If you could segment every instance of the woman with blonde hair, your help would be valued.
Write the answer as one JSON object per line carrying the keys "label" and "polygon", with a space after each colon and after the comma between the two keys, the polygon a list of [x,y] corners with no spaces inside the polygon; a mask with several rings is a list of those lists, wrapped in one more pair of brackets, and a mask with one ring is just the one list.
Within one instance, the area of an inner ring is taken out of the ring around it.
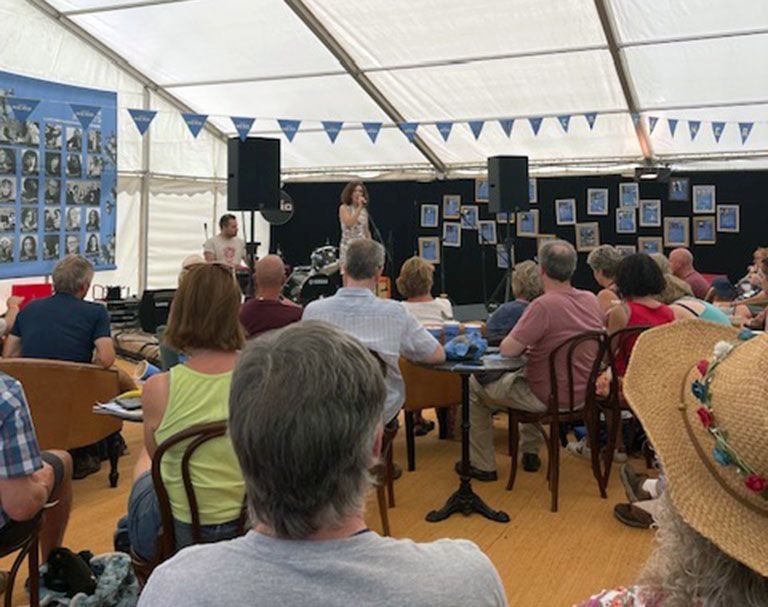
{"label": "woman with blonde hair", "polygon": [[600,285],[601,289],[597,295],[599,304],[603,311],[607,314],[613,306],[620,302],[615,283],[616,271],[621,260],[622,256],[618,249],[611,245],[601,245],[590,252],[587,258],[587,263],[592,270],[595,281]]}
{"label": "woman with blonde hair", "polygon": [[[150,471],[152,459],[159,444],[176,434],[193,426],[228,419],[229,388],[238,354],[244,343],[244,334],[238,320],[241,294],[231,267],[220,262],[188,266],[174,298],[164,339],[168,346],[188,357],[184,363],[151,377],[144,385],[142,395],[144,422],[144,447],[134,472],[134,482],[129,499],[127,524],[132,549],[143,559],[154,557],[160,524],[160,514]],[[210,441],[197,450],[190,463],[190,470],[197,498],[204,541],[215,541],[234,537],[238,533],[245,488],[241,472],[229,438],[223,437]],[[161,461],[163,482],[168,492],[175,521],[174,530],[177,549],[192,543],[190,506],[187,502],[181,475],[182,445],[167,452]]]}
{"label": "woman with blonde hair", "polygon": [[453,313],[450,301],[445,298],[434,298],[431,293],[433,285],[434,266],[422,258],[415,256],[406,260],[401,267],[400,273],[396,281],[397,289],[405,299],[402,303],[422,324],[440,323],[453,319]]}
{"label": "woman with blonde hair", "polygon": [[352,181],[345,186],[341,194],[338,212],[341,230],[341,238],[339,248],[339,260],[343,268],[346,257],[346,251],[350,242],[357,239],[371,239],[371,234],[369,228],[369,218],[368,209],[369,197],[367,189],[362,181]]}

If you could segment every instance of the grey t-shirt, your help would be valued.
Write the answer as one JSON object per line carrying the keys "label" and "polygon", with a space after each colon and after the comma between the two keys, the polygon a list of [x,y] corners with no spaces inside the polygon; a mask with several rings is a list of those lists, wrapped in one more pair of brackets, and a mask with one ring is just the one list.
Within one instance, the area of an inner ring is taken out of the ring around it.
{"label": "grey t-shirt", "polygon": [[203,246],[204,251],[214,254],[214,261],[223,262],[233,266],[239,266],[244,258],[246,251],[245,243],[240,237],[226,238],[220,234],[216,234],[205,242]]}
{"label": "grey t-shirt", "polygon": [[140,598],[139,607],[241,605],[334,607],[407,605],[413,607],[438,605],[442,607],[494,607],[507,605],[502,583],[492,563],[473,542],[462,540],[439,540],[428,544],[382,537],[371,531],[340,540],[316,541],[280,540],[251,531],[246,536],[233,540],[187,548],[154,571]]}

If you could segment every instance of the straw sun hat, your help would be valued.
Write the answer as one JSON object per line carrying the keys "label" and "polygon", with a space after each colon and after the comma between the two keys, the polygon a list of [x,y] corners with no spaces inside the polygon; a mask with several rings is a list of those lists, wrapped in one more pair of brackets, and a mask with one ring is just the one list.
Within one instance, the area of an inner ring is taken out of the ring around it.
{"label": "straw sun hat", "polygon": [[728,327],[692,320],[663,326],[643,333],[635,345],[624,381],[625,396],[638,417],[656,451],[668,482],[669,498],[686,523],[729,555],[763,576],[768,575],[768,335],[753,336]]}

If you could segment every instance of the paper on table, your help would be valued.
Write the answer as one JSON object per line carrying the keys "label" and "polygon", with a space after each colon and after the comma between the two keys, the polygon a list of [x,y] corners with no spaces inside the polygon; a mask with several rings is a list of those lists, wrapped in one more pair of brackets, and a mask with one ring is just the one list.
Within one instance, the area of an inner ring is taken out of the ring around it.
{"label": "paper on table", "polygon": [[127,410],[115,402],[111,402],[107,403],[99,403],[93,406],[93,413],[111,415],[130,421],[142,421],[143,417],[143,413],[141,409],[131,410]]}

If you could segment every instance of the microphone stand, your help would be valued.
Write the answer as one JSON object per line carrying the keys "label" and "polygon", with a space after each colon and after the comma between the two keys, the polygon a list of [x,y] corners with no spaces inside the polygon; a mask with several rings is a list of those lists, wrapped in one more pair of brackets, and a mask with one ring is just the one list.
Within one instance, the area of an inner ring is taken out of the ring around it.
{"label": "microphone stand", "polygon": [[[393,285],[392,272],[394,264],[393,256],[390,248],[392,245],[392,236],[391,232],[389,233],[390,239],[389,245],[385,242],[381,233],[375,221],[371,212],[367,208],[367,203],[366,205],[366,209],[368,213],[369,225],[373,228],[371,231],[373,238],[382,245],[385,251],[385,266],[383,275],[389,277],[391,285]],[[387,272],[387,265],[389,268],[389,272]]]}
{"label": "microphone stand", "polygon": [[[477,229],[480,241],[481,255],[481,279],[483,298],[483,303],[487,311],[490,312],[487,288],[487,282],[486,259],[485,246],[490,243],[484,236],[477,220],[469,226]],[[466,211],[460,211],[461,218],[466,218],[468,214]]]}

